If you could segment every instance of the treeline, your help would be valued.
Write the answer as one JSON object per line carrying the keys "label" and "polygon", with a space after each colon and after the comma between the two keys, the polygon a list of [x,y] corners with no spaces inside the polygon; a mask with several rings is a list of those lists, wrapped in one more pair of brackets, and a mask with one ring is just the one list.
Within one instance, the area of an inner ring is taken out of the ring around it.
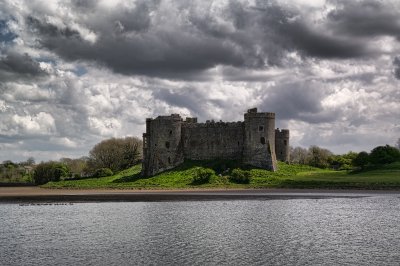
{"label": "treeline", "polygon": [[369,153],[364,151],[357,153],[351,151],[345,154],[337,155],[326,149],[316,146],[312,146],[308,149],[300,147],[290,148],[290,163],[308,165],[320,168],[329,168],[337,170],[351,170],[358,169],[362,170],[370,166],[375,166],[392,163],[400,160],[400,149],[387,145],[385,146],[380,146],[376,147]]}
{"label": "treeline", "polygon": [[7,183],[28,183],[32,182],[32,178],[33,170],[35,165],[35,161],[33,157],[30,157],[29,159],[23,162],[17,163],[13,162],[10,160],[3,161],[0,165],[0,182]]}
{"label": "treeline", "polygon": [[35,166],[35,167],[32,177],[32,181],[36,184],[44,184],[50,181],[58,181],[64,179],[77,179],[93,177],[100,177],[113,175],[115,173],[128,168],[142,161],[142,141],[135,137],[127,137],[125,138],[113,138],[102,141],[94,146],[90,151],[88,156],[75,159],[67,158],[63,158],[58,161],[43,162]]}

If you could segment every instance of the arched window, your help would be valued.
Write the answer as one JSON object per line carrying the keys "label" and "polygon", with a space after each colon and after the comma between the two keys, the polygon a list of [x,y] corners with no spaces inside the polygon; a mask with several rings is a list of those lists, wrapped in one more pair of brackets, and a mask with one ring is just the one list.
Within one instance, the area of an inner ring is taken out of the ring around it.
{"label": "arched window", "polygon": [[260,139],[260,143],[264,145],[266,142],[265,137],[261,137]]}
{"label": "arched window", "polygon": [[167,140],[167,142],[165,142],[165,146],[168,150],[170,148],[170,144]]}

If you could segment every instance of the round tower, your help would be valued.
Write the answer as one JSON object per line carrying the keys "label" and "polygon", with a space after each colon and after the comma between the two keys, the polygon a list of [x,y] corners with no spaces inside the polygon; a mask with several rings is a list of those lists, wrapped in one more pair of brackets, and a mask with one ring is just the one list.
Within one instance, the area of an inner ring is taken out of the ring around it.
{"label": "round tower", "polygon": [[144,135],[144,151],[145,159],[143,162],[142,175],[147,176],[151,176],[161,172],[175,167],[183,162],[183,152],[181,138],[181,132],[182,118],[177,114],[173,114],[169,116],[160,116],[155,119],[150,119],[146,120],[146,132]]}
{"label": "round tower", "polygon": [[279,130],[279,128],[275,130],[275,144],[276,154],[277,160],[284,162],[289,162],[290,160],[289,138],[290,134],[288,129],[285,129]]}
{"label": "round tower", "polygon": [[244,163],[258,167],[274,171],[277,170],[275,147],[275,113],[261,112],[257,112],[257,108],[249,109],[247,113],[244,115],[245,131],[243,158]]}

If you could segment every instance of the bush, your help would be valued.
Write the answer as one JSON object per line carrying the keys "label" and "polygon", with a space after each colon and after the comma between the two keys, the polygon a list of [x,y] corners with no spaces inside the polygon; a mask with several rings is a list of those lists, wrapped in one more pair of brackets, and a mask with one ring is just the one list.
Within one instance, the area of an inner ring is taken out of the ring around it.
{"label": "bush", "polygon": [[65,165],[61,163],[55,162],[47,162],[43,163],[40,163],[40,164],[36,166],[33,176],[33,180],[35,184],[39,185],[44,184],[50,181],[58,181],[63,177],[67,177],[69,173],[68,167]]}
{"label": "bush", "polygon": [[215,171],[209,168],[196,167],[195,170],[192,183],[195,184],[200,184],[209,183],[211,178],[211,177],[215,175]]}
{"label": "bush", "polygon": [[99,168],[101,169],[97,169],[94,174],[93,177],[97,178],[110,176],[114,174],[113,173],[111,169],[107,168]]}
{"label": "bush", "polygon": [[374,148],[371,152],[369,156],[369,159],[372,164],[387,164],[392,163],[396,161],[400,161],[400,151],[394,147],[392,147],[388,145],[384,146],[379,146]]}
{"label": "bush", "polygon": [[237,169],[232,170],[232,172],[229,178],[230,181],[235,183],[244,184],[249,184],[251,180],[251,175],[249,171],[247,171],[236,168]]}
{"label": "bush", "polygon": [[369,162],[369,156],[367,152],[363,151],[359,153],[358,154],[352,161],[352,164],[357,167],[360,167],[362,169],[366,168],[365,167]]}

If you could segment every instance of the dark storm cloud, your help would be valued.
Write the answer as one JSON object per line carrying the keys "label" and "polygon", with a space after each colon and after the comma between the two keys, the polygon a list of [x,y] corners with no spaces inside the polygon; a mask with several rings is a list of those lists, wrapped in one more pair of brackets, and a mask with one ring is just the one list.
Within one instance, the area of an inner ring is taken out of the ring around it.
{"label": "dark storm cloud", "polygon": [[[198,11],[199,3],[181,3],[170,10],[160,6],[158,1],[138,1],[134,7],[128,8],[121,6],[100,17],[95,2],[74,1],[77,12],[88,13],[82,21],[76,21],[81,26],[96,34],[96,40],[92,43],[86,40],[82,32],[67,23],[63,26],[56,25],[37,14],[27,17],[26,22],[30,29],[35,32],[38,43],[42,46],[69,60],[85,60],[94,61],[104,65],[119,73],[155,76],[179,79],[200,79],[203,72],[218,65],[249,69],[264,68],[269,65],[282,65],[282,59],[288,52],[297,51],[304,56],[320,58],[353,58],[369,54],[366,44],[345,36],[331,35],[323,30],[314,28],[313,24],[307,22],[307,17],[299,10],[274,4],[258,4],[251,6],[232,0],[223,10],[223,18],[219,17],[220,13],[212,13],[210,9],[203,12]],[[156,20],[168,16],[168,21]]]}
{"label": "dark storm cloud", "polygon": [[[349,58],[358,57],[367,53],[365,47],[359,42],[338,36],[332,36],[320,30],[314,29],[309,26],[299,12],[295,10],[286,10],[279,6],[272,6],[263,10],[259,10],[261,16],[260,27],[261,32],[266,29],[272,31],[266,36],[271,38],[272,36],[274,43],[278,42],[278,46],[285,48],[289,51],[295,51],[297,50],[306,55],[321,58]],[[267,37],[264,41],[268,41]]]}
{"label": "dark storm cloud", "polygon": [[20,75],[23,77],[26,76],[34,77],[35,76],[44,75],[45,73],[40,67],[38,62],[34,61],[28,54],[19,54],[15,52],[10,52],[2,59],[0,59],[0,77],[5,79],[11,75],[14,77]]}
{"label": "dark storm cloud", "polygon": [[322,108],[321,101],[327,93],[322,87],[322,84],[303,84],[299,82],[282,85],[272,88],[268,94],[264,98],[261,106],[263,110],[268,110],[277,114],[278,119],[288,120],[293,119],[303,121],[310,123],[319,123],[335,121],[339,114],[331,111],[327,112]]}
{"label": "dark storm cloud", "polygon": [[339,1],[339,6],[328,14],[329,24],[336,32],[353,36],[363,36],[367,37],[383,35],[400,37],[400,19],[398,11],[393,4],[367,0],[369,1]]}
{"label": "dark storm cloud", "polygon": [[178,91],[173,91],[166,89],[161,89],[153,92],[154,99],[158,99],[167,103],[170,105],[180,107],[187,108],[193,114],[197,114],[201,120],[207,118],[207,108],[205,108],[205,95],[200,91],[193,88],[184,88]]}
{"label": "dark storm cloud", "polygon": [[393,59],[394,73],[395,77],[400,80],[400,57],[395,57],[394,61]]}

